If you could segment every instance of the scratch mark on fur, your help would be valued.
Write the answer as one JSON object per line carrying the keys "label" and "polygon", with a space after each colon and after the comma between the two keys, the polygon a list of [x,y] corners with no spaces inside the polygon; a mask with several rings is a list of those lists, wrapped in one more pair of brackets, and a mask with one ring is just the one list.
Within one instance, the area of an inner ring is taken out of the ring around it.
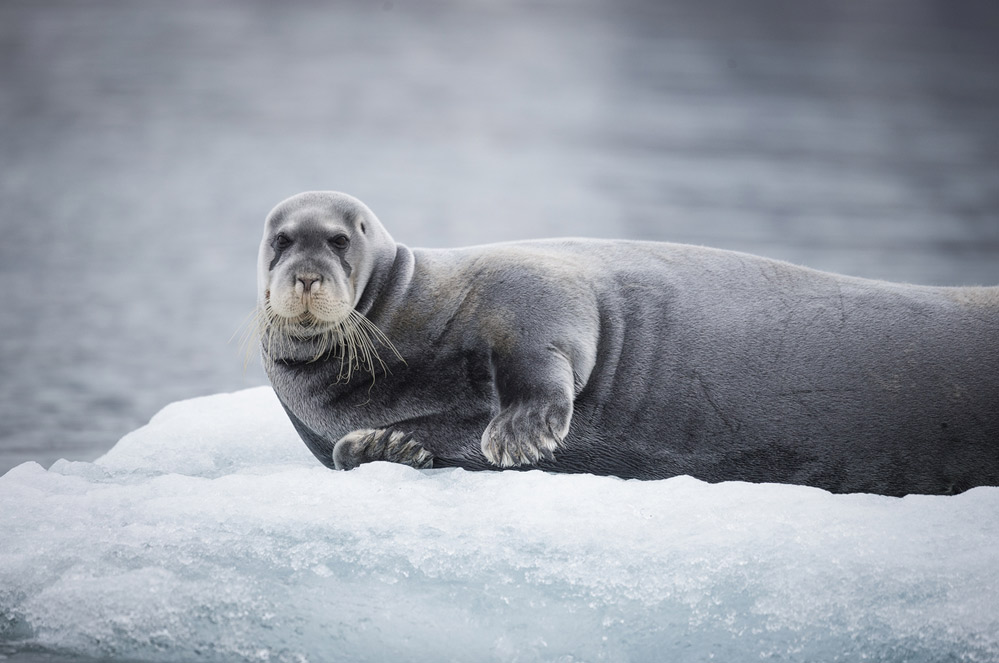
{"label": "scratch mark on fur", "polygon": [[717,415],[729,430],[733,433],[737,433],[741,430],[741,425],[738,421],[733,423],[731,419],[720,406],[715,399],[708,384],[700,374],[695,371],[691,376],[697,380],[701,388],[702,393]]}
{"label": "scratch mark on fur", "polygon": [[831,388],[827,389],[819,388],[814,389],[804,389],[784,391],[776,394],[778,396],[792,396],[806,394],[821,394],[844,393],[851,393],[859,391],[859,389],[853,388]]}

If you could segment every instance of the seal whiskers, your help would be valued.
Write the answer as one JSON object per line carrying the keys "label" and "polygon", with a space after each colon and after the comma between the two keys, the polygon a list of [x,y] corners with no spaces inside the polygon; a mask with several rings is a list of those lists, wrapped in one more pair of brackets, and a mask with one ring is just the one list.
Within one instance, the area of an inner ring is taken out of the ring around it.
{"label": "seal whiskers", "polygon": [[247,328],[241,338],[241,343],[252,349],[253,341],[259,341],[265,361],[274,361],[286,356],[305,356],[308,363],[339,357],[338,382],[348,382],[358,369],[371,375],[373,381],[376,377],[376,371],[379,366],[383,374],[389,374],[388,366],[379,353],[379,345],[385,347],[401,361],[406,362],[389,338],[373,323],[354,309],[350,309],[346,317],[337,323],[324,322],[308,312],[296,318],[287,318],[277,315],[270,306],[268,301],[263,306],[257,308],[244,324]]}
{"label": "seal whiskers", "polygon": [[260,307],[256,307],[246,316],[233,333],[229,340],[230,344],[238,335],[238,345],[239,351],[243,356],[243,367],[245,371],[259,346],[263,337],[263,333],[267,326],[265,315]]}
{"label": "seal whiskers", "polygon": [[370,374],[375,380],[375,362],[381,367],[383,375],[389,373],[388,367],[379,354],[375,343],[385,346],[401,361],[406,362],[392,342],[380,329],[364,316],[352,308],[347,317],[325,334],[324,345],[328,342],[331,346],[327,352],[337,346],[341,349],[340,360],[340,369],[336,381],[349,381],[355,370],[360,369]]}

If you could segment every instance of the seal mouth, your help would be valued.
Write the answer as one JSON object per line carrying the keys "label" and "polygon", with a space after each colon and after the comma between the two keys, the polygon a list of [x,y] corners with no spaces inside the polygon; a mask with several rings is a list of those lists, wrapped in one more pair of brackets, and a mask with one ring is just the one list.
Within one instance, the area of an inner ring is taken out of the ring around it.
{"label": "seal mouth", "polygon": [[305,362],[311,362],[327,359],[338,361],[340,366],[336,381],[349,381],[356,371],[368,373],[374,381],[377,366],[387,375],[389,367],[379,354],[379,348],[387,348],[400,362],[406,362],[386,335],[364,316],[351,307],[334,311],[338,313],[345,310],[346,314],[333,320],[325,319],[309,308],[294,316],[283,316],[274,311],[268,296],[253,316],[257,327],[257,338],[261,338],[263,354],[275,362],[285,355],[296,357]]}
{"label": "seal mouth", "polygon": [[305,328],[310,328],[321,325],[321,321],[310,311],[306,311],[297,317],[291,321]]}
{"label": "seal mouth", "polygon": [[337,327],[337,323],[324,320],[320,318],[310,311],[306,311],[294,318],[287,319],[287,324],[294,335],[303,338],[309,338],[320,334],[324,334],[329,332]]}

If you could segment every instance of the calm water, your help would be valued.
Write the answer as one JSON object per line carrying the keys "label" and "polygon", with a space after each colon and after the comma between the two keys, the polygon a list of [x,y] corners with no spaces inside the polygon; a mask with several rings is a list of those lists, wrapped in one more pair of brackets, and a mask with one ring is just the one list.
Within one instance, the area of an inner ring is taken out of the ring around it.
{"label": "calm water", "polygon": [[23,460],[92,459],[169,401],[264,383],[255,360],[246,367],[232,335],[253,306],[256,248],[264,216],[278,200],[304,189],[346,190],[367,201],[398,240],[411,245],[442,246],[557,235],[645,238],[698,243],[749,251],[854,275],[936,284],[996,284],[999,276],[999,4],[961,1],[785,2],[632,1],[279,3],[5,0],[0,6],[0,385],[0,473]]}

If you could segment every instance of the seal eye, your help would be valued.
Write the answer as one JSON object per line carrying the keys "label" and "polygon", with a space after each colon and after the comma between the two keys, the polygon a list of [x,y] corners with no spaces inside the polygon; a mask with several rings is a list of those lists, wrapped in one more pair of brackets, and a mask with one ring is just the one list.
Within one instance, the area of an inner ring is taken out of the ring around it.
{"label": "seal eye", "polygon": [[292,240],[288,236],[283,233],[278,233],[275,237],[272,243],[273,248],[277,251],[282,251],[292,244]]}
{"label": "seal eye", "polygon": [[341,251],[347,249],[350,243],[349,238],[345,235],[341,234],[334,237],[329,240],[329,245],[336,250]]}

